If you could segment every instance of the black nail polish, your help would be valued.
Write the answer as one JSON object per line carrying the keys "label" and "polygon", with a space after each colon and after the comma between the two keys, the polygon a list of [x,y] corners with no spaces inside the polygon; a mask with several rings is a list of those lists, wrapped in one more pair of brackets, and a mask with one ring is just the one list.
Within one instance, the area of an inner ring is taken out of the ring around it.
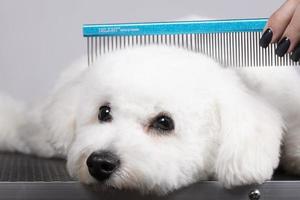
{"label": "black nail polish", "polygon": [[275,54],[280,57],[284,56],[284,55],[288,50],[290,45],[290,41],[287,37],[283,37],[285,38],[282,38],[279,42],[277,47],[275,51]]}
{"label": "black nail polish", "polygon": [[294,51],[293,50],[291,57],[290,55],[290,59],[294,61],[295,62],[299,61],[300,57],[300,44],[298,44]]}
{"label": "black nail polish", "polygon": [[262,35],[259,41],[259,45],[264,48],[266,48],[270,43],[272,39],[273,33],[271,29],[269,28],[267,29],[266,29],[264,33]]}

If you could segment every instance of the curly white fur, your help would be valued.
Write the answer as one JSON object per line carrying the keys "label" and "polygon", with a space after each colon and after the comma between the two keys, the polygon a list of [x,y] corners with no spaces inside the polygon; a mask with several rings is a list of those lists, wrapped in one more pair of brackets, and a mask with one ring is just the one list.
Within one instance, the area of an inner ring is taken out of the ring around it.
{"label": "curly white fur", "polygon": [[[261,183],[271,178],[274,169],[278,166],[282,141],[284,140],[282,160],[285,167],[293,172],[300,173],[300,127],[299,119],[300,111],[300,96],[299,92],[300,80],[294,68],[269,67],[265,68],[224,68],[214,61],[204,55],[173,47],[149,46],[121,50],[101,57],[88,68],[84,59],[69,68],[61,77],[53,92],[36,106],[26,110],[16,102],[8,97],[0,96],[0,149],[35,154],[48,157],[53,156],[66,157],[69,173],[85,184],[93,184],[97,182],[88,172],[86,164],[87,157],[93,152],[99,150],[112,150],[121,158],[121,167],[104,185],[122,189],[128,188],[148,192],[166,193],[197,181],[215,177],[226,187],[255,183]],[[175,131],[164,135],[148,129],[149,119],[161,112],[168,112],[175,122]],[[99,123],[97,116],[99,107],[107,102],[111,105],[113,121],[109,123]],[[283,136],[286,129],[287,135]]]}

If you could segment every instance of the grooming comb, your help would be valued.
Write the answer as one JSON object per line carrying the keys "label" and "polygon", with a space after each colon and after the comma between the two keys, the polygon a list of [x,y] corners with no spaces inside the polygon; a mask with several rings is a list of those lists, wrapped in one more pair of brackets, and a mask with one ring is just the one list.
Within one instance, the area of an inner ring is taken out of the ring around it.
{"label": "grooming comb", "polygon": [[289,53],[282,57],[276,56],[274,52],[277,44],[271,44],[265,50],[259,46],[259,39],[268,19],[233,19],[231,20],[214,20],[194,21],[170,22],[138,23],[108,24],[91,24],[83,26],[83,34],[87,39],[87,44],[88,64],[90,65],[97,57],[109,52],[119,49],[135,46],[144,46],[154,44],[175,46],[187,49],[193,51],[203,53],[213,58],[225,66],[234,66],[238,67],[247,66],[295,66],[299,63],[291,61]]}

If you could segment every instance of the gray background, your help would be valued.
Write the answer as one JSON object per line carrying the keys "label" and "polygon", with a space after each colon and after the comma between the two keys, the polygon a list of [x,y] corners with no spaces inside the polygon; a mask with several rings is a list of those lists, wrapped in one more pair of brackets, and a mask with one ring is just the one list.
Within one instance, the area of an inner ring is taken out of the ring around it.
{"label": "gray background", "polygon": [[75,59],[86,53],[86,44],[84,39],[81,34],[81,26],[85,23],[141,22],[142,21],[157,21],[170,20],[184,17],[190,15],[195,15],[204,16],[212,18],[244,18],[267,17],[281,5],[285,1],[281,0],[147,0],[111,0],[107,1],[101,0],[87,0],[83,1],[75,0],[0,0],[0,91],[7,93],[16,98],[28,101],[31,101],[40,96],[46,95],[54,82],[60,71]]}

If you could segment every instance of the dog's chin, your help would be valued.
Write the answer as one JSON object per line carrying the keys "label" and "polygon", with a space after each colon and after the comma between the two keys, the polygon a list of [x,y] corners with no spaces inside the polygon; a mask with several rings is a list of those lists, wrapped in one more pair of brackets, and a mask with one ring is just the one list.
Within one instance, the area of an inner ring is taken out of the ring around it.
{"label": "dog's chin", "polygon": [[98,192],[103,192],[107,193],[119,191],[120,192],[136,192],[142,195],[153,195],[162,196],[167,194],[173,191],[174,190],[163,190],[156,188],[149,189],[149,188],[138,186],[140,185],[135,185],[129,184],[125,182],[121,183],[115,183],[111,181],[107,180],[109,181],[100,182],[96,182],[88,184],[88,185],[85,186],[89,188],[93,191]]}
{"label": "dog's chin", "polygon": [[86,188],[94,192],[99,193],[109,193],[114,192],[123,191],[125,190],[117,188],[110,184],[106,181],[102,182],[96,182],[87,184],[83,183]]}
{"label": "dog's chin", "polygon": [[[129,170],[126,167],[119,169],[106,180],[104,181],[99,181],[90,175],[88,168],[86,164],[84,157],[80,157],[82,158],[77,161],[83,161],[85,162],[77,162],[77,168],[72,168],[69,172],[73,173],[74,177],[77,177],[81,183],[94,190],[101,191],[113,191],[117,190],[128,191],[136,191],[143,195],[151,194],[160,195],[158,196],[164,195],[173,191],[183,186],[185,186],[190,183],[185,182],[185,184],[181,185],[175,184],[174,186],[174,182],[170,182],[162,184],[154,181],[153,182],[153,178],[146,178],[144,173],[138,173],[138,170]],[[131,172],[134,171],[134,173]]]}
{"label": "dog's chin", "polygon": [[87,170],[83,172],[83,169],[81,169],[79,175],[79,179],[81,183],[82,183],[92,190],[98,192],[126,191],[137,192],[143,195],[152,194],[157,195],[159,196],[164,195],[174,190],[173,186],[172,189],[164,187],[159,187],[161,186],[157,185],[154,187],[141,182],[133,179],[129,177],[126,177],[120,172],[113,175],[108,179],[104,181],[98,181],[89,174]]}
{"label": "dog's chin", "polygon": [[138,192],[142,194],[148,194],[152,192],[143,188],[138,187],[140,186],[134,185],[125,181],[116,181],[116,177],[103,181],[98,181],[92,178],[88,178],[84,180],[80,179],[80,182],[90,189],[95,192],[103,192],[107,193],[117,191],[123,191],[121,192],[127,191],[131,191]]}

